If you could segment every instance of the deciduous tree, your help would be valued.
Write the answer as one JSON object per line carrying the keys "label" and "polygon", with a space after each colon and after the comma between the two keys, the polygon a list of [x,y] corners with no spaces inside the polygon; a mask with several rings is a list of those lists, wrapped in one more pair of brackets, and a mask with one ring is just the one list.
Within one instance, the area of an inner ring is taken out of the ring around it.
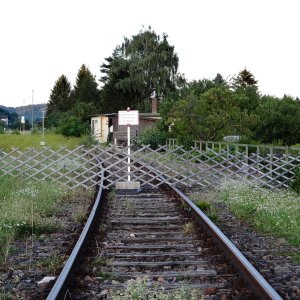
{"label": "deciduous tree", "polygon": [[[171,91],[175,89],[175,81],[178,65],[178,57],[174,50],[174,46],[169,45],[166,34],[159,36],[150,27],[146,30],[142,30],[131,38],[124,38],[122,45],[118,45],[113,52],[112,56],[106,59],[105,63],[101,65],[101,71],[103,75],[101,80],[104,84],[103,91],[103,96],[104,106],[108,106],[120,109],[129,106],[133,108],[138,108],[145,111],[149,104],[149,97],[154,89],[160,98],[162,98]],[[120,100],[112,98],[109,92],[114,90],[117,95],[123,94]]]}

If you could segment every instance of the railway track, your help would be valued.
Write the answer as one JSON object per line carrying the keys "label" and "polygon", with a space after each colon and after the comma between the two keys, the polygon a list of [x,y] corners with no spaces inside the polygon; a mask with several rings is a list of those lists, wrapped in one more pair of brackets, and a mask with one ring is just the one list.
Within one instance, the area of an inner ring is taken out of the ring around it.
{"label": "railway track", "polygon": [[[144,278],[150,288],[171,293],[182,287],[187,290],[197,290],[208,299],[282,299],[278,295],[235,247],[207,218],[197,207],[178,190],[169,187],[159,188],[142,187],[141,191],[137,194],[127,195],[117,191],[104,199],[98,194],[98,202],[92,212],[93,216],[97,216],[97,222],[93,217],[87,222],[95,225],[92,234],[89,229],[84,229],[90,239],[82,237],[77,250],[75,249],[47,299],[109,299],[112,293],[123,293],[129,279]],[[102,211],[100,218],[98,209]]]}

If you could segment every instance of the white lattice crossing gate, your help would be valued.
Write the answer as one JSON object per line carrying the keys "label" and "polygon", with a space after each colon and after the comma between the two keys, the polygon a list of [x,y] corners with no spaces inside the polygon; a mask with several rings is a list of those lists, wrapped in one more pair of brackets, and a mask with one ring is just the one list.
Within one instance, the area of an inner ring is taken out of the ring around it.
{"label": "white lattice crossing gate", "polygon": [[[177,186],[197,186],[204,189],[218,185],[223,179],[247,179],[262,187],[275,188],[288,187],[296,169],[300,164],[300,155],[297,151],[287,154],[273,155],[269,153],[248,152],[225,149],[216,152],[214,148],[201,149],[194,147],[189,150],[175,144],[171,147],[164,145],[153,151],[149,146],[144,146],[137,149],[131,148],[131,180],[138,181],[143,185],[158,186],[164,182]],[[128,159],[127,148],[119,149],[112,147],[104,147],[96,146],[89,148],[81,146],[73,150],[63,147],[57,150],[46,147],[39,150],[32,148],[22,151],[15,149],[9,152],[0,151],[0,176],[21,176],[29,180],[34,180],[38,181],[49,180],[62,184],[68,187],[79,187],[90,188],[98,185],[101,165],[103,166],[105,179],[104,188],[114,187],[117,181],[126,181],[128,177],[127,168]]]}

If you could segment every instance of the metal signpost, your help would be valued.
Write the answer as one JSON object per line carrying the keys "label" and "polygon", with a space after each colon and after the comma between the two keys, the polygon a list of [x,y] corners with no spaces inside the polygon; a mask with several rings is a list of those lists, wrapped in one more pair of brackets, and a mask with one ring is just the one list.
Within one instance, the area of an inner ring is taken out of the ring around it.
{"label": "metal signpost", "polygon": [[129,183],[131,179],[130,176],[130,154],[131,156],[130,147],[130,126],[133,125],[139,125],[139,113],[137,110],[133,110],[131,111],[129,107],[128,107],[126,111],[119,111],[118,114],[118,121],[119,125],[126,125],[127,127],[127,135],[128,155],[128,181]]}

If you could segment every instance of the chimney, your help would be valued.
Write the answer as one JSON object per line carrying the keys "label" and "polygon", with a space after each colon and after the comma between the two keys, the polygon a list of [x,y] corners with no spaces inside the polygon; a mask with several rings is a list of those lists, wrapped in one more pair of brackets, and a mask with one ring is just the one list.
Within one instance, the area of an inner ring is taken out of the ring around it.
{"label": "chimney", "polygon": [[158,111],[158,99],[155,89],[153,89],[152,94],[150,96],[152,111],[152,113],[157,113]]}
{"label": "chimney", "polygon": [[153,98],[151,99],[152,109],[152,113],[157,113],[158,109],[158,99],[157,98]]}

